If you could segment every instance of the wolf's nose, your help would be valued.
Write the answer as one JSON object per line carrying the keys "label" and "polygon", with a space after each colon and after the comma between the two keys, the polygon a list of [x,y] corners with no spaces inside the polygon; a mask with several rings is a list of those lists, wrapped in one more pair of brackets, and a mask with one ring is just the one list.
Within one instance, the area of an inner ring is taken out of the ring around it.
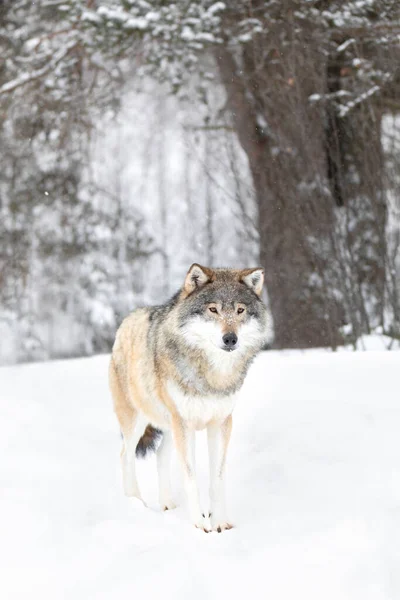
{"label": "wolf's nose", "polygon": [[227,333],[222,337],[225,347],[228,349],[233,349],[237,343],[238,338],[236,334],[234,333]]}

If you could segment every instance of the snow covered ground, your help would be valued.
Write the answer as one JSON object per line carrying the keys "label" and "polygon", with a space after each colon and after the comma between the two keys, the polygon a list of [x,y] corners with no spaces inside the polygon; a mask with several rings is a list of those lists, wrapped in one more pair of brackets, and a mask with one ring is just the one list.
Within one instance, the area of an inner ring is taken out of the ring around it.
{"label": "snow covered ground", "polygon": [[[164,514],[157,509],[155,458],[141,462],[139,474],[142,491],[150,509],[123,497],[119,469],[119,432],[112,410],[107,384],[107,356],[0,369],[0,597],[4,599],[77,600],[130,598],[217,599],[255,596],[272,599],[393,600],[400,597],[400,354],[396,352],[313,352],[263,353],[253,365],[234,416],[234,428],[228,464],[230,512],[236,528],[222,534],[206,534],[189,526],[183,506]],[[199,433],[199,473],[203,492],[207,488],[205,436]],[[177,499],[182,499],[179,475],[174,476]]]}

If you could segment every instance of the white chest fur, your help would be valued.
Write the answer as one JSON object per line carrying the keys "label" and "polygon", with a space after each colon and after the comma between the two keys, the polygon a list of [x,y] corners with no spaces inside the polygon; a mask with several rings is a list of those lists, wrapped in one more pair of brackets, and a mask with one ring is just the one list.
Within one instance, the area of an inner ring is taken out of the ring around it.
{"label": "white chest fur", "polygon": [[168,391],[181,417],[195,429],[203,429],[206,425],[212,421],[223,421],[231,414],[234,408],[236,399],[236,394],[225,396],[191,396],[184,394],[182,390],[173,382],[168,382]]}

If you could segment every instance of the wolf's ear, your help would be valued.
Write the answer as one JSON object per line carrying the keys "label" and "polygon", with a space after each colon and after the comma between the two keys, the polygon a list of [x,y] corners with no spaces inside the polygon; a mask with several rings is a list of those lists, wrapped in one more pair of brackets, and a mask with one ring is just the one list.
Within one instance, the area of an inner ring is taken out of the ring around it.
{"label": "wolf's ear", "polygon": [[241,271],[240,276],[240,280],[260,297],[263,289],[264,279],[264,269],[260,268],[254,268],[252,269],[246,269]]}
{"label": "wolf's ear", "polygon": [[213,276],[213,271],[206,267],[201,266],[195,263],[190,267],[190,268],[186,276],[184,284],[184,289],[187,295],[191,294],[193,291],[202,287],[207,283],[212,280]]}

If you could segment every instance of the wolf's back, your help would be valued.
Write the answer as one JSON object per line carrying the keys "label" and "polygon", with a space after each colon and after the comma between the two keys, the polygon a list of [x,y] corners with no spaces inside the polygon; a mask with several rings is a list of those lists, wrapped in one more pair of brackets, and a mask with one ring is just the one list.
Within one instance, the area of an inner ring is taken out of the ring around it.
{"label": "wolf's back", "polygon": [[141,353],[146,351],[146,339],[149,323],[149,309],[141,308],[134,311],[127,317],[123,321],[118,329],[113,347],[112,354],[115,361],[128,361]]}

